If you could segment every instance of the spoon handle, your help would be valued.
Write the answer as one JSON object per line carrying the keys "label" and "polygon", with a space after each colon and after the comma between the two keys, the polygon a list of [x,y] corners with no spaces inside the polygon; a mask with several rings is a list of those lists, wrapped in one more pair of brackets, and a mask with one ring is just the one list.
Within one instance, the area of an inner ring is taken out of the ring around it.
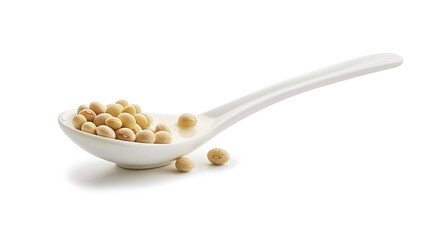
{"label": "spoon handle", "polygon": [[246,117],[266,107],[289,97],[320,87],[348,79],[367,74],[399,66],[403,61],[402,57],[395,54],[385,53],[371,55],[365,56],[340,63],[284,81],[278,83],[240,98],[211,110],[202,115],[218,118],[214,126],[219,132]]}

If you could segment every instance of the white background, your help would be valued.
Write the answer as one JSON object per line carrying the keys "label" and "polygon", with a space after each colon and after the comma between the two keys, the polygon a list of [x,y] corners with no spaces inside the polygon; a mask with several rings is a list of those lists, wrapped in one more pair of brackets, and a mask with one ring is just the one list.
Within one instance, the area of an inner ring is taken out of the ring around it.
{"label": "white background", "polygon": [[[428,66],[429,42],[428,29],[429,15],[423,1],[334,1],[93,1],[17,1],[0,1],[1,160],[0,171],[0,239],[250,239],[429,239]],[[140,104],[146,112],[180,113],[185,112],[200,113],[247,93],[276,82],[347,59],[378,52],[394,52],[406,59],[401,67],[329,86],[294,97],[263,110],[231,127],[190,155],[196,162],[196,170],[187,174],[177,174],[173,165],[155,170],[131,171],[118,168],[81,150],[62,133],[57,123],[58,113],[97,100],[107,104],[121,98]],[[212,167],[204,157],[211,147],[225,147],[233,157],[230,163],[222,167]]]}

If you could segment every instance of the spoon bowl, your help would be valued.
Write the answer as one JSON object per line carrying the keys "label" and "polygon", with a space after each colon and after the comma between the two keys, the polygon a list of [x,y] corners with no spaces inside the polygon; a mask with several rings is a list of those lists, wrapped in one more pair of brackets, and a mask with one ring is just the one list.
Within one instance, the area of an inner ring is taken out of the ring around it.
{"label": "spoon bowl", "polygon": [[169,164],[173,160],[185,155],[191,152],[200,146],[209,139],[209,135],[215,119],[201,115],[197,117],[198,123],[195,127],[183,129],[178,127],[176,122],[179,116],[175,115],[159,114],[150,114],[154,119],[154,126],[159,123],[163,123],[169,126],[172,131],[172,143],[168,144],[149,144],[143,143],[122,141],[98,136],[81,131],[74,128],[72,122],[72,117],[76,114],[76,110],[71,110],[61,113],[58,119],[60,127],[71,140],[86,151],[98,157],[117,164],[118,166],[129,169],[146,169],[160,167]]}
{"label": "spoon bowl", "polygon": [[121,167],[131,169],[144,169],[165,166],[174,160],[191,152],[228,127],[246,117],[266,107],[289,97],[320,87],[359,76],[399,66],[403,60],[400,56],[388,53],[382,53],[361,57],[334,65],[287,80],[278,83],[230,102],[197,116],[197,125],[192,128],[182,129],[177,126],[178,115],[156,114],[151,114],[155,120],[154,124],[161,123],[167,124],[172,129],[172,144],[147,144],[117,140],[89,134],[73,128],[72,119],[77,110],[70,110],[61,114],[58,119],[60,127],[71,140],[88,152],[98,157],[114,163]]}

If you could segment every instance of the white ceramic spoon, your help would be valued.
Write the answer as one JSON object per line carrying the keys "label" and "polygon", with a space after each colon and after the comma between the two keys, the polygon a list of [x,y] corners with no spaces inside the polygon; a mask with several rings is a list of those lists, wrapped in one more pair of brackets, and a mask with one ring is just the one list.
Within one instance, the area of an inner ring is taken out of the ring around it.
{"label": "white ceramic spoon", "polygon": [[116,140],[93,135],[74,129],[71,120],[77,110],[70,110],[63,113],[59,116],[59,124],[66,135],[84,150],[98,157],[115,163],[121,167],[131,169],[142,169],[153,168],[167,165],[172,161],[191,152],[228,127],[246,117],[268,106],[284,99],[306,91],[351,78],[399,66],[403,60],[399,55],[385,53],[366,56],[351,60],[281,82],[235,100],[197,116],[198,123],[195,128],[185,130],[178,128],[176,124],[178,116],[163,114],[151,114],[157,122],[167,123],[172,129],[173,142],[169,144],[146,144]]}

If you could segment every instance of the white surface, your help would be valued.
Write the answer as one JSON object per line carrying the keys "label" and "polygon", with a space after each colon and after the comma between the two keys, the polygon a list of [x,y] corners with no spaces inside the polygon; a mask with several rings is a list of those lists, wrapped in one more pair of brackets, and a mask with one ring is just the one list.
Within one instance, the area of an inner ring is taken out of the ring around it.
{"label": "white surface", "polygon": [[[295,3],[282,1],[229,1],[206,2],[201,1],[141,2],[85,1],[1,1],[0,6],[0,95],[2,106],[0,122],[2,137],[0,177],[0,239],[239,239],[253,237],[263,239],[428,239],[429,214],[428,91],[429,37],[426,30],[429,17],[423,1],[394,2],[390,1],[301,1]],[[259,88],[338,61],[375,52],[395,52],[406,59],[402,67],[329,86],[294,97],[270,107],[233,126],[190,155],[196,162],[196,169],[188,174],[176,174],[174,166],[146,171],[127,171],[93,157],[76,146],[62,133],[57,123],[57,115],[63,111],[94,100],[108,102],[123,98],[140,104],[148,112],[180,113],[185,112],[199,113]],[[212,146],[228,149],[233,159],[224,167],[213,167],[203,158]]]}
{"label": "white surface", "polygon": [[99,158],[115,163],[119,166],[128,169],[149,169],[164,166],[174,160],[187,155],[224,130],[239,121],[273,104],[290,97],[310,90],[359,76],[399,66],[403,61],[402,57],[388,53],[365,56],[346,61],[290,79],[284,80],[241,97],[201,114],[196,115],[197,122],[196,126],[187,129],[177,127],[178,115],[148,113],[155,120],[150,127],[154,127],[159,123],[166,124],[172,131],[172,142],[168,144],[145,144],[123,141],[119,141],[86,133],[78,130],[73,125],[73,118],[76,114],[76,109],[69,110],[60,114],[58,118],[59,125],[65,134],[74,142],[89,153]]}

